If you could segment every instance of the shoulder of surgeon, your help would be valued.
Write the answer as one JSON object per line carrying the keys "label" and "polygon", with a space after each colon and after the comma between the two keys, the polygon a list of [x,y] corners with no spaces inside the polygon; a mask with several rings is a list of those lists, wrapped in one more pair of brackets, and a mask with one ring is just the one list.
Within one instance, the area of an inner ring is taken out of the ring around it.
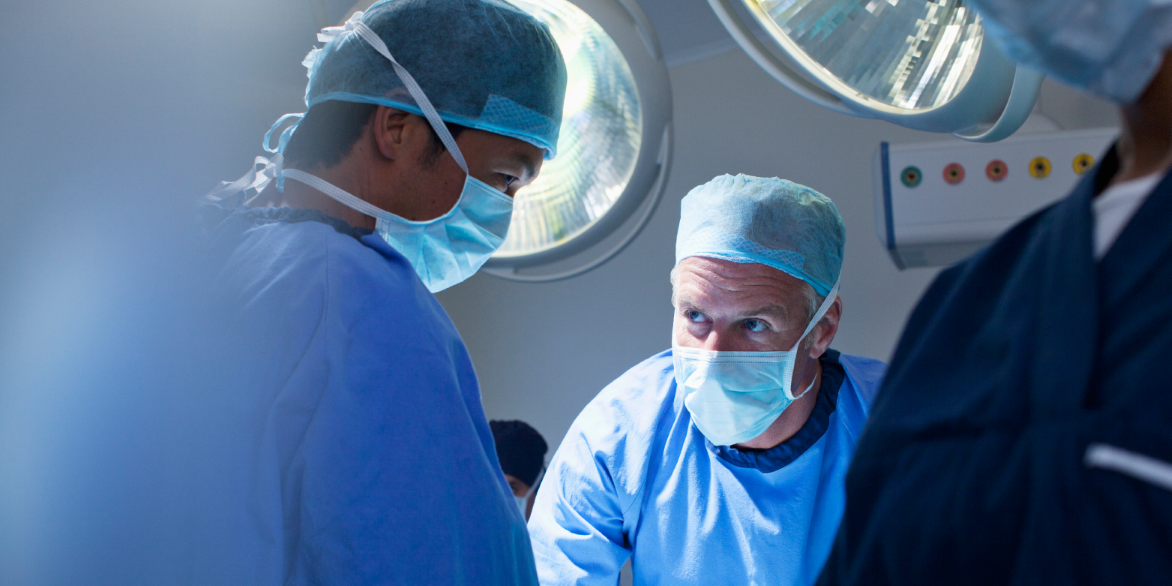
{"label": "shoulder of surgeon", "polygon": [[839,354],[839,361],[852,385],[856,390],[859,397],[865,406],[870,406],[882,382],[888,365],[882,361],[862,356],[844,354]]}
{"label": "shoulder of surgeon", "polygon": [[676,398],[672,352],[668,350],[651,357],[630,369],[604,388],[583,410],[575,422],[571,431],[586,439],[594,451],[614,453],[623,450],[645,451],[654,440],[658,427],[671,424],[683,403]]}
{"label": "shoulder of surgeon", "polygon": [[[227,217],[210,232],[212,257],[220,260],[221,280],[231,281],[232,294],[240,296],[240,301],[253,307],[263,298],[287,298],[320,316],[327,311],[354,314],[348,325],[358,327],[375,315],[396,318],[396,332],[416,324],[451,324],[438,301],[426,289],[407,260],[376,235],[362,235],[341,221],[312,210],[281,208],[241,208]],[[429,331],[412,331],[415,341],[429,333],[440,333]],[[286,318],[293,318],[299,311],[285,313]]]}

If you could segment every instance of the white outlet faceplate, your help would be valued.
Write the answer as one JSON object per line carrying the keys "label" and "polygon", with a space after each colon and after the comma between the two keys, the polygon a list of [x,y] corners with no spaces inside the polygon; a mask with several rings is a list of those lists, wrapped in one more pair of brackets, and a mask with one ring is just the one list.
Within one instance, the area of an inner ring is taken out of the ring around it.
{"label": "white outlet faceplate", "polygon": [[[1115,140],[1119,130],[1111,128],[1027,135],[993,143],[975,143],[955,141],[909,145],[882,145],[875,157],[876,226],[879,238],[900,268],[945,265],[958,261],[987,244],[1029,214],[1069,194],[1082,175],[1079,171],[1086,172]],[[1000,161],[1000,175],[989,165]]]}

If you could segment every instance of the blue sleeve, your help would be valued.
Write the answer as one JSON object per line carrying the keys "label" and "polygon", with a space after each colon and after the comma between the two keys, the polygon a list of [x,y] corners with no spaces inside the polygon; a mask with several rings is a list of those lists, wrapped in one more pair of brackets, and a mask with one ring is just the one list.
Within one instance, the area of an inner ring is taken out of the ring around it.
{"label": "blue sleeve", "polygon": [[650,474],[657,426],[672,407],[671,354],[665,353],[640,364],[608,386],[579,415],[554,456],[536,498],[529,526],[541,586],[577,585],[617,585],[621,568],[631,554],[629,538],[638,522],[644,487]]}
{"label": "blue sleeve", "polygon": [[565,585],[616,585],[621,567],[630,555],[623,533],[623,512],[611,474],[604,459],[597,459],[587,436],[572,429],[554,456],[535,500],[529,526],[540,583],[544,586]]}

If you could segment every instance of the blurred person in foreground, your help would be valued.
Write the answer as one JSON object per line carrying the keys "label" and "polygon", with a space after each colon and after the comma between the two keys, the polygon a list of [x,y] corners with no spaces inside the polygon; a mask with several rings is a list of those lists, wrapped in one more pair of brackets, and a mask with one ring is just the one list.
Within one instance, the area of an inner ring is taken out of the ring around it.
{"label": "blurred person in foreground", "polygon": [[209,481],[221,483],[207,525],[231,535],[212,559],[222,560],[206,583],[235,584],[534,584],[536,579],[527,532],[499,466],[475,375],[464,343],[433,294],[473,275],[503,240],[510,221],[513,195],[537,176],[543,159],[554,156],[566,82],[565,64],[547,26],[500,0],[386,0],[319,35],[325,46],[309,53],[308,112],[280,135],[276,155],[238,181],[216,189],[204,211],[216,274],[211,295],[228,320],[216,374],[224,414],[215,434],[223,437]]}
{"label": "blurred person in foreground", "polygon": [[782,179],[724,175],[692,190],[683,200],[672,279],[674,315],[672,349],[651,357],[612,382],[581,412],[553,458],[529,523],[541,585],[616,585],[622,565],[631,558],[634,584],[680,585],[731,584],[808,585],[814,581],[829,550],[842,512],[844,477],[883,370],[883,363],[830,350],[843,309],[837,295],[846,229],[833,202],[813,190]]}
{"label": "blurred person in foreground", "polygon": [[544,459],[549,447],[543,437],[533,427],[522,421],[509,421],[493,420],[489,422],[494,438],[496,450],[504,476],[516,500],[517,506],[528,521],[535,497],[544,473]]}
{"label": "blurred person in foreground", "polygon": [[1172,573],[1172,380],[1165,373],[1172,347],[1172,187],[1168,177],[1172,151],[1172,3],[1146,0],[972,0],[989,35],[1019,62],[1119,105],[1123,124],[1121,136],[1067,198],[1023,220],[987,248],[939,275],[909,319],[847,479],[846,513],[822,585],[1171,584]]}

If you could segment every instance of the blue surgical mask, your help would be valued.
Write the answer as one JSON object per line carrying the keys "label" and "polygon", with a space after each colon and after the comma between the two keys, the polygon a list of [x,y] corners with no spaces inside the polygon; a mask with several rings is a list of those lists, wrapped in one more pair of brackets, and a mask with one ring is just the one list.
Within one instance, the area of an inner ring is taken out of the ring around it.
{"label": "blue surgical mask", "polygon": [[375,230],[393,247],[406,257],[429,290],[434,293],[460,283],[475,274],[503,242],[509,227],[514,200],[498,190],[471,176],[467,176],[460,198],[451,211],[437,219],[425,222],[412,222],[396,216],[379,216]]}
{"label": "blue surgical mask", "polygon": [[507,232],[513,207],[512,198],[468,174],[459,199],[450,211],[436,219],[425,221],[411,221],[380,209],[311,174],[295,169],[282,170],[282,176],[311,186],[350,208],[376,218],[376,231],[390,245],[405,256],[427,288],[434,293],[446,289],[471,277],[501,245]]}
{"label": "blue surgical mask", "polygon": [[514,498],[518,508],[523,518],[527,519],[526,514],[529,499],[537,489],[544,474],[544,467],[538,477],[526,492],[524,496],[519,497],[514,495]]}
{"label": "blue surgical mask", "polygon": [[796,395],[792,390],[794,366],[801,343],[825,314],[836,299],[838,288],[837,283],[827,296],[799,339],[790,350],[770,352],[711,351],[673,346],[673,358],[677,387],[684,393],[684,403],[699,431],[715,445],[732,445],[750,440],[762,434],[788,406],[811,390],[817,379]]}
{"label": "blue surgical mask", "polygon": [[[292,179],[310,186],[352,209],[376,219],[376,231],[391,246],[405,256],[427,288],[434,293],[458,284],[475,274],[504,241],[511,218],[514,199],[468,174],[468,166],[454,139],[430,101],[411,75],[391,55],[384,42],[362,22],[356,22],[353,30],[390,62],[449,153],[466,175],[461,195],[451,210],[438,218],[426,221],[410,221],[379,208],[311,174],[296,169],[276,170],[276,177]],[[282,135],[282,145],[288,140]]]}

